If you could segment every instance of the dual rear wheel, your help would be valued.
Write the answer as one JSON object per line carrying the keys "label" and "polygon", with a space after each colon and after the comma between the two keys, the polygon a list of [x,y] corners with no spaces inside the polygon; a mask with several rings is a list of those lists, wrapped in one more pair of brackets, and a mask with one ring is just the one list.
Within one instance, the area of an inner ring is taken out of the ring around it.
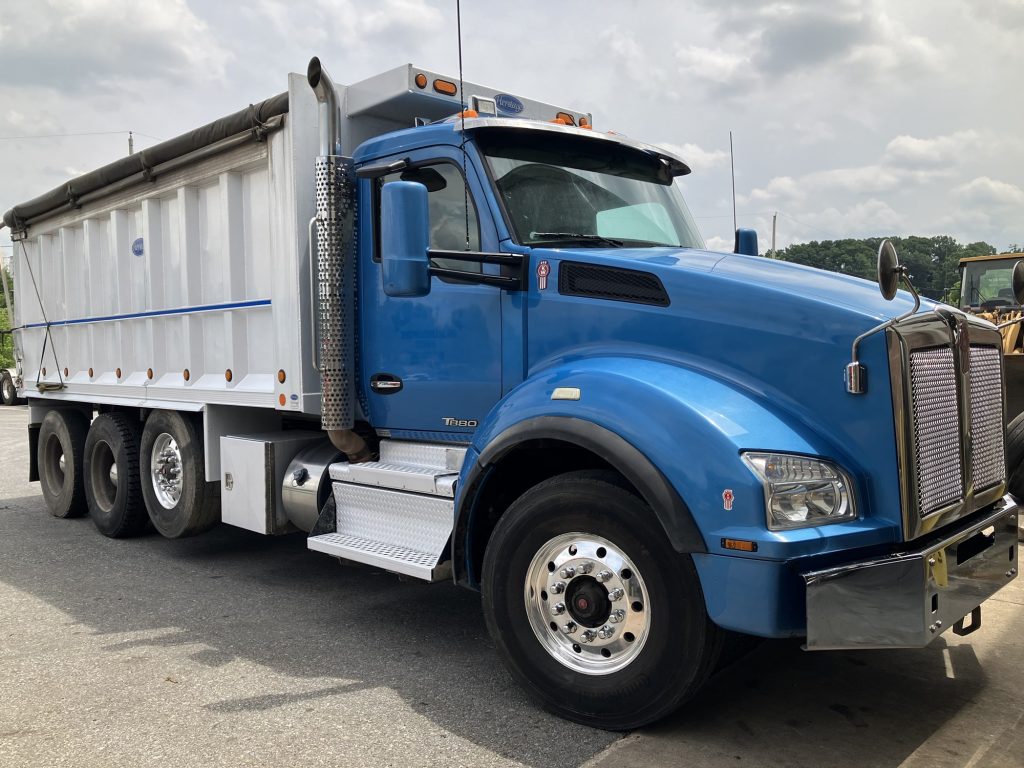
{"label": "dual rear wheel", "polygon": [[152,526],[165,537],[176,538],[199,534],[218,523],[220,515],[218,487],[206,480],[201,428],[191,417],[170,411],[152,411],[143,425],[128,413],[104,413],[89,423],[84,412],[72,409],[55,409],[47,413],[40,427],[37,461],[43,494],[51,514],[62,519],[88,513],[102,534],[116,538],[138,535]]}

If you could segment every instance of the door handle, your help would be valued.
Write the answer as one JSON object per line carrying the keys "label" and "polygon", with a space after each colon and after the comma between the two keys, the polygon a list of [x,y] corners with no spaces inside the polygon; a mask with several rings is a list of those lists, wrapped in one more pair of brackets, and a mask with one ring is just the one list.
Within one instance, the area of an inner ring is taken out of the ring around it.
{"label": "door handle", "polygon": [[370,382],[371,390],[379,394],[394,394],[402,390],[404,385],[400,378],[394,375],[386,373],[377,373],[371,377]]}

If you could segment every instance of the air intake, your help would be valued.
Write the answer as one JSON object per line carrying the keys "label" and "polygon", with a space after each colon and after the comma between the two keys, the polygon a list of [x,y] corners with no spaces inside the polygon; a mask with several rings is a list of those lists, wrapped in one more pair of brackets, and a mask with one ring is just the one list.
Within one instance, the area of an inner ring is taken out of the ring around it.
{"label": "air intake", "polygon": [[564,295],[579,296],[658,306],[669,306],[670,300],[660,279],[655,275],[641,271],[573,262],[562,262],[559,267],[559,292]]}

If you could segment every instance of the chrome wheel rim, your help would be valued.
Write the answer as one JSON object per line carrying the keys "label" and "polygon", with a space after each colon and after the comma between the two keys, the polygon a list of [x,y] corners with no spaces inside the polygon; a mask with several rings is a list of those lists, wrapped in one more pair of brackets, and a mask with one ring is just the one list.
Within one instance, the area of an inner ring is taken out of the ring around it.
{"label": "chrome wheel rim", "polygon": [[3,380],[3,397],[8,400],[13,400],[15,392],[13,384],[10,379],[5,377]]}
{"label": "chrome wheel rim", "polygon": [[151,454],[151,479],[153,488],[158,501],[165,509],[173,509],[177,504],[180,498],[183,485],[181,452],[173,436],[167,433],[161,433],[154,442]]}
{"label": "chrome wheel rim", "polygon": [[564,666],[576,672],[591,675],[611,674],[628,666],[640,653],[648,637],[651,621],[648,594],[641,574],[623,550],[607,539],[588,533],[568,533],[551,539],[538,550],[527,570],[524,594],[526,613],[531,629],[546,652]]}

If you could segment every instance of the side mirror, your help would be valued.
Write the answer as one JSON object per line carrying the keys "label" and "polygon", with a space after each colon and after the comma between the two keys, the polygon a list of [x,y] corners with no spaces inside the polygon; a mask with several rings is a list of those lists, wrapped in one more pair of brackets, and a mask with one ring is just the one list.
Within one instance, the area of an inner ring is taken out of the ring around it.
{"label": "side mirror", "polygon": [[399,181],[385,184],[381,191],[381,253],[384,291],[390,297],[419,297],[430,293],[429,234],[428,191],[423,184],[409,181]]}
{"label": "side mirror", "polygon": [[900,279],[903,273],[903,269],[900,263],[896,250],[890,240],[886,239],[880,244],[877,261],[877,278],[881,294],[885,300],[890,301],[895,297]]}
{"label": "side mirror", "polygon": [[756,230],[744,228],[738,228],[736,231],[734,253],[755,256],[759,255]]}
{"label": "side mirror", "polygon": [[1015,299],[1018,305],[1024,305],[1024,262],[1018,260],[1014,266],[1012,273],[1012,288]]}

